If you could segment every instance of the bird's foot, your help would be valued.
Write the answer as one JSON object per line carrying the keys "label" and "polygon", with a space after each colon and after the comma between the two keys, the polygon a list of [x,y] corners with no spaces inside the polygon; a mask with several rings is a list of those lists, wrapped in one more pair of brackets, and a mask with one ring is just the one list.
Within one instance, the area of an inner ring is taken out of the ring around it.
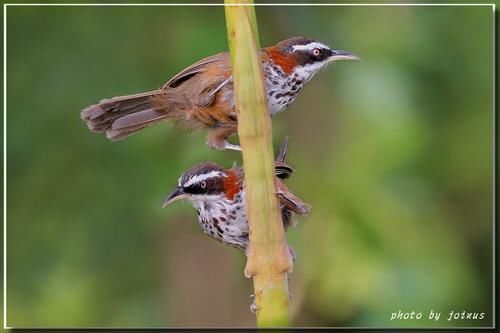
{"label": "bird's foot", "polygon": [[226,139],[224,142],[224,145],[222,149],[226,149],[230,150],[241,151],[241,146],[239,145],[229,143]]}

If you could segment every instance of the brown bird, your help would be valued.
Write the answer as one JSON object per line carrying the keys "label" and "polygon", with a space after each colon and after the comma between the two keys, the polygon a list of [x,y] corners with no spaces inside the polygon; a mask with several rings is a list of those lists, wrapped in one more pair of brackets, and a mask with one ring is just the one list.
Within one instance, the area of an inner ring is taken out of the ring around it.
{"label": "brown bird", "polygon": [[[93,132],[105,132],[108,139],[115,141],[122,139],[148,126],[163,120],[171,120],[186,128],[195,130],[206,129],[208,133],[206,142],[211,148],[241,150],[238,145],[230,144],[227,139],[237,132],[237,114],[235,108],[230,58],[228,53],[222,53],[202,59],[185,69],[173,77],[159,89],[133,95],[121,96],[102,100],[97,104],[85,108],[81,113],[81,117]],[[261,57],[269,111],[272,116],[286,109],[295,99],[302,87],[327,65],[338,60],[358,60],[357,56],[345,51],[333,50],[318,41],[302,37],[294,37],[282,41],[274,46],[261,49]]]}
{"label": "brown bird", "polygon": [[[197,211],[199,224],[205,233],[219,242],[247,251],[249,242],[249,228],[245,204],[246,189],[244,179],[243,169],[237,166],[227,169],[217,164],[209,162],[204,162],[195,165],[182,174],[174,191],[169,194],[165,200],[164,207],[180,199],[187,199]],[[293,173],[294,169],[285,162],[287,151],[288,139],[284,140],[275,163],[275,172],[276,194],[279,200],[283,225],[286,231],[288,227],[294,225],[293,218],[293,213],[300,215],[307,215],[310,210],[310,205],[304,202],[290,191],[283,181]],[[295,252],[289,247],[291,256],[295,258]]]}

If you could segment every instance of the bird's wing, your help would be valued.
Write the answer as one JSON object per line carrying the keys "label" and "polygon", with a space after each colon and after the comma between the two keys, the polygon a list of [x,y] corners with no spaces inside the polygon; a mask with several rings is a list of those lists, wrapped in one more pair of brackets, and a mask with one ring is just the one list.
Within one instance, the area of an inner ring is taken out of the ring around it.
{"label": "bird's wing", "polygon": [[[209,106],[214,102],[217,92],[232,82],[232,78],[231,71],[229,53],[221,53],[216,55],[205,58],[188,67],[169,80],[162,88],[165,90],[171,88],[179,89],[179,94],[184,96],[196,106],[201,107],[205,107]],[[189,85],[183,83],[190,79]],[[203,73],[204,75],[196,76]]]}
{"label": "bird's wing", "polygon": [[311,206],[303,201],[292,193],[288,188],[281,180],[277,179],[276,185],[277,187],[277,194],[279,198],[280,203],[283,207],[292,211],[299,215],[306,215],[310,212]]}
{"label": "bird's wing", "polygon": [[228,53],[221,53],[211,56],[204,58],[181,71],[164,84],[163,89],[168,88],[168,87],[173,88],[177,86],[194,75],[195,75],[203,71],[207,66],[211,65],[215,65],[230,70],[230,57]]}

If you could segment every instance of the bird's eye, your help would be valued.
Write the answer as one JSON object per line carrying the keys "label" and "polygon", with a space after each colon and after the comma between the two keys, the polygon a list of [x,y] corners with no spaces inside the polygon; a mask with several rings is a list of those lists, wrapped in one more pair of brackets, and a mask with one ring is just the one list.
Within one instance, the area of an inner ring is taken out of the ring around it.
{"label": "bird's eye", "polygon": [[312,54],[317,57],[321,54],[321,50],[317,48],[315,48],[314,50],[313,48]]}
{"label": "bird's eye", "polygon": [[207,183],[206,185],[206,181],[202,181],[200,185],[200,187],[204,189],[205,187],[206,189]]}

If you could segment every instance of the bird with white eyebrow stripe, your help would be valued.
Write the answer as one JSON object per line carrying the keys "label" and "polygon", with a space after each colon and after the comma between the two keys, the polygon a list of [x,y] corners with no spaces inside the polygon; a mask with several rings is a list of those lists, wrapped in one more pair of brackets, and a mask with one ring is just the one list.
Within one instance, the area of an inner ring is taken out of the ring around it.
{"label": "bird with white eyebrow stripe", "polygon": [[[243,169],[236,166],[226,169],[214,163],[204,162],[196,165],[187,170],[179,179],[177,188],[165,198],[164,207],[179,199],[188,199],[198,213],[198,221],[204,232],[213,238],[223,243],[242,249],[246,251],[249,241],[249,230],[245,204],[245,187]],[[283,179],[288,178],[292,173],[294,169],[285,163],[287,148],[287,140],[284,141],[275,163],[275,170],[277,191],[283,223],[285,230],[293,224],[292,213],[304,215],[309,212],[310,206],[294,195],[284,184]],[[295,252],[290,250],[292,258]]]}
{"label": "bird with white eyebrow stripe", "polygon": [[[167,120],[182,124],[185,128],[198,130],[204,129],[208,130],[207,143],[211,148],[240,150],[240,146],[229,143],[228,138],[237,133],[238,117],[235,107],[232,70],[228,52],[207,57],[189,66],[173,77],[159,89],[137,94],[106,99],[88,107],[81,112],[81,116],[93,132],[105,132],[107,137],[114,141],[122,139],[160,121]],[[335,50],[318,41],[303,37],[292,37],[279,42],[275,45],[261,49],[260,52],[269,113],[274,115],[286,109],[295,99],[305,84],[313,78],[321,69],[334,62],[341,60],[359,60],[357,56],[347,51]]]}

